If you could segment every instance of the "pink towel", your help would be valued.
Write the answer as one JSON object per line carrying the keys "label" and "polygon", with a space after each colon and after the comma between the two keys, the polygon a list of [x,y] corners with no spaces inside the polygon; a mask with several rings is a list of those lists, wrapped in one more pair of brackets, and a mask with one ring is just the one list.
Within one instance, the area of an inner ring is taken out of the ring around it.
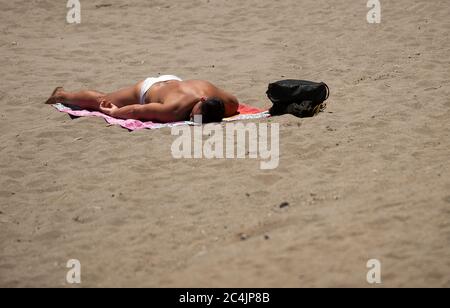
{"label": "pink towel", "polygon": [[[91,116],[104,118],[106,122],[112,125],[118,125],[131,131],[143,129],[155,129],[185,125],[193,125],[194,123],[189,121],[185,121],[169,123],[157,123],[149,121],[145,122],[137,120],[126,120],[114,118],[97,111],[91,111],[71,108],[62,104],[55,104],[54,107],[61,112],[63,112],[75,117],[91,117]],[[232,121],[250,119],[264,118],[270,116],[267,111],[242,104],[238,108],[239,115],[223,120],[226,121]]]}

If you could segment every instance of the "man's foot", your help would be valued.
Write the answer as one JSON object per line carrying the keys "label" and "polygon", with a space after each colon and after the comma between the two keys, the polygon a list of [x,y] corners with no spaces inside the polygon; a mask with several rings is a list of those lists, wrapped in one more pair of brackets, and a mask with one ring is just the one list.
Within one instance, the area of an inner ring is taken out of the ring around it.
{"label": "man's foot", "polygon": [[47,104],[51,104],[64,103],[64,99],[61,94],[64,90],[63,87],[57,87],[53,92],[49,99],[44,103]]}

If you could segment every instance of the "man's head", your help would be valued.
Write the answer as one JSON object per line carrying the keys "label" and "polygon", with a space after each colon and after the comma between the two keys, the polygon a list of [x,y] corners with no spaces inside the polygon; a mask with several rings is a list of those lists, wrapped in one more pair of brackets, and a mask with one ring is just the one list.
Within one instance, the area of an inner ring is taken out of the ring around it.
{"label": "man's head", "polygon": [[204,123],[221,122],[225,115],[225,107],[224,102],[220,99],[215,97],[209,98],[203,97],[199,102],[193,109],[191,117],[198,115],[202,115],[202,122]]}

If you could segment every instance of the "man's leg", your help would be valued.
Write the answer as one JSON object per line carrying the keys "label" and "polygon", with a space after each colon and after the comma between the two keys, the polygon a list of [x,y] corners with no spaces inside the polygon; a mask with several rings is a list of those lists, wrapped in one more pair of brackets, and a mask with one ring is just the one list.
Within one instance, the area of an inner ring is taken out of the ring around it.
{"label": "man's leg", "polygon": [[104,101],[109,102],[120,108],[121,107],[134,104],[139,104],[140,83],[109,94],[105,94],[97,91],[91,91],[69,92],[65,91],[62,87],[56,88],[51,97],[47,100],[46,104],[65,103],[77,106],[81,108],[95,110],[99,110],[99,106]]}
{"label": "man's leg", "polygon": [[86,109],[99,110],[99,106],[102,100],[105,96],[105,94],[100,92],[94,91],[88,91],[70,92],[66,91],[61,87],[56,88],[51,97],[47,100],[46,104],[65,103],[72,105],[78,106],[78,107]]}
{"label": "man's leg", "polygon": [[125,88],[119,90],[115,92],[107,94],[104,98],[104,100],[113,104],[120,108],[125,106],[137,104],[140,104],[140,90],[141,82],[137,83],[139,84]]}

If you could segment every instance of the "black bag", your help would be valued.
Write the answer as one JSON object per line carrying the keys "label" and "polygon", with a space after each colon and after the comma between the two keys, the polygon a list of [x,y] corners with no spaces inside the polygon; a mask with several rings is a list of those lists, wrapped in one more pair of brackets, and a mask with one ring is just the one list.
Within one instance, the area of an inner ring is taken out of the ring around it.
{"label": "black bag", "polygon": [[322,111],[326,108],[326,104],[324,102],[329,98],[329,87],[323,82],[319,83],[302,80],[293,80],[284,80],[269,84],[267,95],[274,105],[272,107],[269,111],[271,115],[293,114],[298,117],[311,117]]}

